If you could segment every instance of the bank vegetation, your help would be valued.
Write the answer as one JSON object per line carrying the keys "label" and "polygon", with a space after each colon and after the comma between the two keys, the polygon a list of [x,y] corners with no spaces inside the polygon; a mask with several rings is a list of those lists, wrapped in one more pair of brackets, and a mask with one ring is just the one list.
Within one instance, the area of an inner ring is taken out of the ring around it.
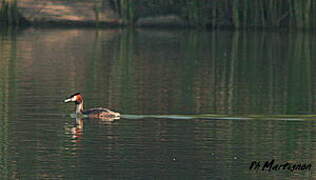
{"label": "bank vegetation", "polygon": [[[95,0],[96,5],[98,11],[102,11],[102,7],[99,6],[100,3],[106,6],[110,6],[115,12],[119,14],[120,20],[118,23],[122,25],[135,26],[142,19],[147,17],[157,17],[168,16],[177,17],[185,27],[210,28],[214,29],[227,27],[239,29],[256,28],[279,28],[302,29],[308,29],[315,28],[316,24],[314,20],[316,17],[316,1],[308,0],[300,1],[302,0],[136,0]],[[20,25],[24,17],[19,12],[18,0],[2,0],[0,7],[0,20],[1,24],[13,25]],[[159,22],[154,22],[156,18],[152,18],[152,22],[147,25],[154,24],[159,26]],[[80,0],[62,0],[71,3]],[[99,21],[97,17],[95,21]]]}

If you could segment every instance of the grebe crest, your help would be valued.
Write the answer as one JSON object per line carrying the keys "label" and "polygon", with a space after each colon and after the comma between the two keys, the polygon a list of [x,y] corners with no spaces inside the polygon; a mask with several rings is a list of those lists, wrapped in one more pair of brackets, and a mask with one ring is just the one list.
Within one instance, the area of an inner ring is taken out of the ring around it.
{"label": "grebe crest", "polygon": [[89,118],[96,118],[101,119],[112,120],[119,119],[120,117],[120,113],[114,112],[106,108],[94,108],[84,111],[83,106],[83,98],[80,93],[75,93],[64,100],[65,103],[70,102],[74,102],[76,105],[76,114],[79,115],[84,115]]}

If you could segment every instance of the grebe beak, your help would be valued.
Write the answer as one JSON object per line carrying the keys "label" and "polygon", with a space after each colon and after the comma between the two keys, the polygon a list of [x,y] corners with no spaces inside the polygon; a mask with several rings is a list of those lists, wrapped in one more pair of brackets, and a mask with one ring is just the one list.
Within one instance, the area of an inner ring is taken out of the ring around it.
{"label": "grebe beak", "polygon": [[74,96],[70,97],[64,100],[65,103],[70,102],[76,102],[77,100],[77,96]]}
{"label": "grebe beak", "polygon": [[73,101],[72,100],[70,97],[69,99],[65,99],[64,101],[65,103]]}

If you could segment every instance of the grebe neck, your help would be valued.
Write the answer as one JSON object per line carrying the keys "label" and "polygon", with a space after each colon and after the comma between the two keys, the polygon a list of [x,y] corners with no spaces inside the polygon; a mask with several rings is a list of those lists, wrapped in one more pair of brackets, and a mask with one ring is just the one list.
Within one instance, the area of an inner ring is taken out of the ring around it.
{"label": "grebe neck", "polygon": [[76,105],[76,114],[82,114],[83,112],[83,101],[77,104]]}

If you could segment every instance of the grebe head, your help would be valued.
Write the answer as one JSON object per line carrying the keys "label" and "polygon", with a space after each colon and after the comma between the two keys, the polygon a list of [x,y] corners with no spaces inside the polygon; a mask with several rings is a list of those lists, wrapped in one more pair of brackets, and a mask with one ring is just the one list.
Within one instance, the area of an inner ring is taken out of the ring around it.
{"label": "grebe head", "polygon": [[81,104],[83,101],[83,99],[81,95],[79,94],[81,93],[76,93],[72,95],[63,101],[66,103],[69,102],[75,102],[75,104]]}

